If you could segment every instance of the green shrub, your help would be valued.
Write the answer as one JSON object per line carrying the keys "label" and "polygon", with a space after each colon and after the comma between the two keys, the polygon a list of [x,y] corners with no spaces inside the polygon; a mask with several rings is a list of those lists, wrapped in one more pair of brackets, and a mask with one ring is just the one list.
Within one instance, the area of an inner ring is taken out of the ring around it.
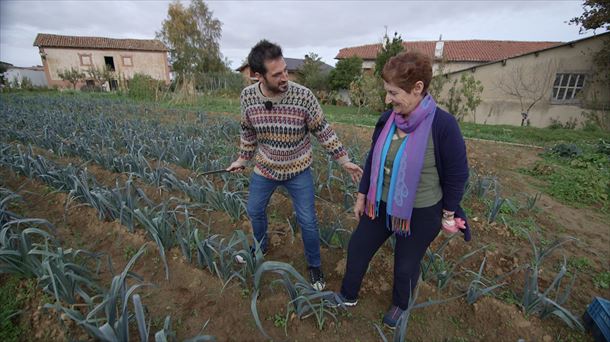
{"label": "green shrub", "polygon": [[610,142],[605,141],[604,139],[599,139],[599,140],[596,147],[597,147],[597,153],[604,154],[608,156],[610,156]]}
{"label": "green shrub", "polygon": [[150,76],[144,74],[136,73],[133,77],[128,83],[128,96],[135,99],[144,100],[156,100],[160,89],[162,85],[162,82],[154,79]]}
{"label": "green shrub", "polygon": [[563,144],[558,144],[554,146],[550,149],[550,153],[556,155],[560,157],[568,158],[572,158],[576,157],[581,156],[583,152],[582,149],[575,144],[571,143],[570,144],[566,144],[562,143]]}
{"label": "green shrub", "polygon": [[552,118],[550,119],[551,123],[547,128],[552,129],[575,129],[578,124],[577,119],[573,118],[569,120],[564,123],[563,123],[558,119]]}

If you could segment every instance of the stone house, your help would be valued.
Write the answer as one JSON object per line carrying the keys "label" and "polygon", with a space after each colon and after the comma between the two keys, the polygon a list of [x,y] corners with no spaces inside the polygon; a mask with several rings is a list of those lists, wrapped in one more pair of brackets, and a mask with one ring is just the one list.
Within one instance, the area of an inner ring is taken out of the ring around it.
{"label": "stone house", "polygon": [[[155,79],[170,84],[170,68],[168,62],[168,49],[160,40],[129,39],[122,39],[99,37],[70,36],[39,33],[36,38],[33,45],[38,47],[47,81],[49,86],[72,87],[67,81],[63,81],[58,75],[61,71],[72,68],[85,72],[95,67],[100,68],[108,67],[117,76],[117,80],[113,80],[104,86],[115,90],[119,77],[128,81],[137,73],[148,75]],[[77,88],[87,85],[93,85],[93,80],[88,78],[78,84]]]}

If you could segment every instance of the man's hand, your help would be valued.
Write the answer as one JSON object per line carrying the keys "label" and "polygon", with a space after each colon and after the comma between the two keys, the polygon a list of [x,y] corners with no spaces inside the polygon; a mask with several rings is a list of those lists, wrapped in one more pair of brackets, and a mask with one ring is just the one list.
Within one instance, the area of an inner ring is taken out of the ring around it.
{"label": "man's hand", "polygon": [[361,216],[364,214],[365,210],[365,205],[366,195],[358,192],[358,196],[356,202],[354,206],[354,211],[355,219],[359,221]]}
{"label": "man's hand", "polygon": [[232,173],[238,173],[242,172],[245,168],[245,166],[246,160],[240,159],[239,159],[235,161],[225,170]]}
{"label": "man's hand", "polygon": [[347,162],[343,164],[342,165],[342,166],[350,175],[354,183],[358,184],[359,183],[361,178],[362,178],[363,170],[357,165],[351,162]]}

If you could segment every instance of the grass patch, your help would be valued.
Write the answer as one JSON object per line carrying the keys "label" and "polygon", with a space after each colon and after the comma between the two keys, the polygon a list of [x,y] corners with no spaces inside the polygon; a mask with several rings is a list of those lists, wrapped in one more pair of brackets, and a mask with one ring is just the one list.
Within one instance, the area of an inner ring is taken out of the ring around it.
{"label": "grass patch", "polygon": [[35,295],[36,287],[36,280],[32,279],[28,279],[24,281],[16,276],[10,275],[1,276],[0,295],[0,341],[20,341],[27,327],[19,323],[21,311],[29,300]]}
{"label": "grass patch", "polygon": [[161,103],[162,107],[173,109],[174,108],[184,109],[198,111],[202,110],[209,113],[228,113],[237,115],[240,114],[240,103],[238,97],[229,97],[205,95],[200,95],[194,104],[170,104],[169,102]]}
{"label": "grass patch", "polygon": [[598,209],[607,214],[610,212],[610,206],[609,202],[610,188],[608,181],[610,179],[609,156],[596,152],[592,145],[583,145],[581,154],[577,156],[563,157],[548,152],[542,154],[543,159],[536,164],[530,169],[520,171],[546,182],[546,184],[542,190],[562,202],[571,206],[579,208],[588,206]]}
{"label": "grass patch", "polygon": [[594,143],[600,139],[607,137],[608,133],[602,130],[594,131],[570,129],[556,129],[529,127],[524,127],[505,125],[487,125],[462,122],[460,124],[462,133],[465,137],[525,144],[527,144],[545,147],[562,142],[571,142]]}
{"label": "grass patch", "polygon": [[346,124],[357,125],[374,126],[378,120],[381,113],[372,111],[362,107],[360,114],[356,107],[339,106],[333,105],[322,105],[323,111],[328,121]]}

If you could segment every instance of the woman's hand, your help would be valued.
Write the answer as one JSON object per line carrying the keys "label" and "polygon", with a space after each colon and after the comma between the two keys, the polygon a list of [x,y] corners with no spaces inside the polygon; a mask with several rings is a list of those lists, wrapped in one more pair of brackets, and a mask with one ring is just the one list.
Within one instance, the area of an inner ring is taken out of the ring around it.
{"label": "woman's hand", "polygon": [[442,229],[447,232],[452,234],[457,232],[460,229],[465,229],[465,221],[461,218],[457,217],[456,219],[454,216],[454,212],[452,211],[443,210],[442,225]]}
{"label": "woman's hand", "polygon": [[363,215],[365,211],[365,207],[366,195],[361,193],[358,193],[357,199],[355,204],[354,207],[354,211],[355,219],[359,221],[361,216]]}

